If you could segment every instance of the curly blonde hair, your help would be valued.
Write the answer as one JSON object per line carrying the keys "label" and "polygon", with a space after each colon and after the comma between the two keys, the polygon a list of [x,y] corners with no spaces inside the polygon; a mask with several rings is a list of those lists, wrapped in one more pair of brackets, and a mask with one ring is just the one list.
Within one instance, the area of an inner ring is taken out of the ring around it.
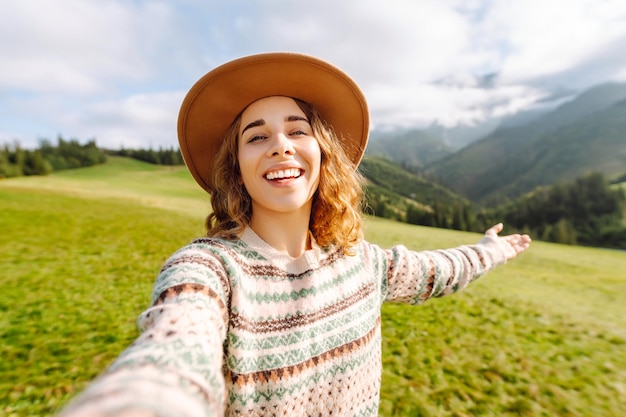
{"label": "curly blonde hair", "polygon": [[[309,229],[318,245],[324,247],[335,245],[341,248],[347,254],[352,254],[351,248],[363,238],[362,223],[363,188],[364,180],[342,148],[339,138],[321,117],[315,108],[306,102],[294,98],[294,100],[307,117],[313,130],[313,135],[317,138],[321,153],[321,160],[319,184],[313,200]],[[238,161],[238,133],[241,121],[241,112],[230,127],[212,165],[212,180],[211,201],[213,212],[206,218],[207,236],[229,239],[236,239],[249,223],[252,215],[252,201],[243,184]]]}

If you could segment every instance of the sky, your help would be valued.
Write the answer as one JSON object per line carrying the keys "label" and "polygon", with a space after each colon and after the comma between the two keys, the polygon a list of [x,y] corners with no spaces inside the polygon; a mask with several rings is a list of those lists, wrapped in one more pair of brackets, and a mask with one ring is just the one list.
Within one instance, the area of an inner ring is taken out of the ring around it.
{"label": "sky", "polygon": [[55,144],[58,136],[83,142],[95,139],[98,146],[112,149],[177,147],[176,127],[179,107],[189,88],[207,71],[232,59],[251,54],[275,51],[299,52],[323,58],[345,71],[360,85],[368,101],[373,130],[422,127],[435,123],[443,126],[474,125],[517,112],[552,105],[592,86],[607,82],[626,82],[626,0],[317,0],[313,1],[281,0],[169,0],[0,0],[0,144],[17,142],[23,147],[36,147],[43,138]]}

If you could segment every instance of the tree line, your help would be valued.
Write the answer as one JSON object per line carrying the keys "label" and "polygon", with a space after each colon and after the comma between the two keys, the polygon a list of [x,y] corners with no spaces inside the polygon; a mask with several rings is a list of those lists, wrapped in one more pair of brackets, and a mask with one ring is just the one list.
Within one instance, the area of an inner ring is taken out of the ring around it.
{"label": "tree line", "polygon": [[25,149],[17,142],[10,144],[4,144],[0,150],[0,178],[36,175],[47,175],[55,171],[92,166],[98,164],[105,163],[108,155],[124,156],[154,164],[165,165],[184,165],[183,157],[178,148],[141,149],[132,149],[110,150],[98,148],[95,140],[89,140],[83,145],[76,139],[65,139],[59,135],[56,146],[46,139],[40,140],[38,149]]}
{"label": "tree line", "polygon": [[106,153],[97,147],[95,139],[81,145],[78,140],[74,139],[67,140],[60,136],[57,140],[57,145],[53,146],[49,140],[41,140],[38,148],[33,150],[22,148],[18,142],[11,144],[5,144],[0,151],[0,178],[35,175],[47,175],[54,171],[90,166],[106,162]]}
{"label": "tree line", "polygon": [[481,232],[497,222],[503,221],[507,226],[521,232],[530,234],[532,238],[559,243],[626,249],[626,194],[623,187],[614,186],[600,173],[592,173],[579,178],[572,182],[540,187],[524,196],[496,207],[476,209],[471,203],[447,205],[437,203],[430,207],[409,206],[406,213],[406,222],[414,224],[467,231]]}
{"label": "tree line", "polygon": [[109,154],[114,155],[128,157],[152,164],[173,166],[174,165],[184,165],[184,161],[181,153],[179,149],[174,147],[166,148],[161,147],[157,150],[151,149],[131,149],[111,150],[107,151]]}

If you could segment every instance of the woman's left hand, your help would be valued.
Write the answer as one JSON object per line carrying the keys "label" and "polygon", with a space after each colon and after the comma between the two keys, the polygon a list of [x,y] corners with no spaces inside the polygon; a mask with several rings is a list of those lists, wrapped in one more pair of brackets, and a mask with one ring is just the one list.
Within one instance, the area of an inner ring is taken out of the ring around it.
{"label": "woman's left hand", "polygon": [[485,237],[494,242],[503,250],[507,260],[509,260],[515,257],[520,253],[529,248],[532,239],[526,234],[514,234],[503,236],[498,235],[503,229],[503,223],[498,223],[485,232]]}

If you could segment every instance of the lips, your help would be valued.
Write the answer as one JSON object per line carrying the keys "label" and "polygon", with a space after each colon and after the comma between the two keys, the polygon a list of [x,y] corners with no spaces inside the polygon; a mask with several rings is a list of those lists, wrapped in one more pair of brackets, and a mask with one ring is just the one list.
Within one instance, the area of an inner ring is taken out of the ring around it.
{"label": "lips", "polygon": [[302,174],[302,170],[298,168],[291,168],[285,169],[271,171],[264,175],[267,180],[273,180],[294,179],[300,177]]}

